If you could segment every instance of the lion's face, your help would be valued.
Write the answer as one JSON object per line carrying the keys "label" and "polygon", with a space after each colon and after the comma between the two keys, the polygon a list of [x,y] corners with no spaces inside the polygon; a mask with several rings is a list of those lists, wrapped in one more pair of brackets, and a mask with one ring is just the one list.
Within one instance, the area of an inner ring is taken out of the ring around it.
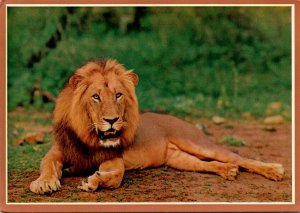
{"label": "lion's face", "polygon": [[91,121],[90,125],[91,131],[94,131],[97,135],[99,139],[99,143],[105,147],[116,146],[120,144],[120,138],[123,128],[126,128],[127,123],[124,119],[125,110],[126,104],[129,98],[125,88],[122,86],[121,82],[118,78],[114,73],[109,73],[107,77],[108,81],[105,81],[104,77],[98,73],[91,77],[95,79],[88,88],[86,92],[85,98],[87,103],[87,110],[89,114]]}
{"label": "lion's face", "polygon": [[137,82],[137,76],[131,71],[126,71],[124,67],[115,61],[106,61],[106,63],[99,64],[97,63],[90,63],[77,70],[73,76],[69,80],[69,86],[72,90],[72,102],[69,117],[72,127],[84,143],[92,146],[99,145],[106,148],[111,147],[126,146],[132,142],[137,127],[138,117],[138,111],[137,100],[135,92],[135,86]]}

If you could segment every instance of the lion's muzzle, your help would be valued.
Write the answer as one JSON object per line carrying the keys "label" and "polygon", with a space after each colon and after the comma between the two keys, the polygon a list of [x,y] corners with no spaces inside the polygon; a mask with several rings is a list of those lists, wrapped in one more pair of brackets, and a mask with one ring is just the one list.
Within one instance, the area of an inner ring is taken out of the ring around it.
{"label": "lion's muzzle", "polygon": [[110,129],[106,131],[99,131],[98,134],[99,139],[104,140],[116,138],[119,138],[121,134],[121,131],[120,130],[118,131],[114,129],[110,128],[112,129]]}
{"label": "lion's muzzle", "polygon": [[127,126],[126,125],[126,122],[123,122],[119,117],[116,117],[112,118],[103,118],[99,125],[98,126],[96,122],[95,125],[95,129],[97,133],[97,135],[99,139],[99,143],[104,147],[116,147],[120,145],[120,139],[122,132],[123,127]]}

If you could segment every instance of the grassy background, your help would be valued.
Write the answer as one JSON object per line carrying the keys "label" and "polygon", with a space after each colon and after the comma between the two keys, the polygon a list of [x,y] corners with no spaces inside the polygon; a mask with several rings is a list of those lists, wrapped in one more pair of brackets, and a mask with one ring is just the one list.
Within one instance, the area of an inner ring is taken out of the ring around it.
{"label": "grassy background", "polygon": [[[51,132],[44,132],[45,137],[44,143],[40,144],[35,144],[23,143],[22,145],[18,145],[16,142],[18,139],[23,138],[26,133],[31,132],[35,132],[37,128],[47,127],[51,126],[51,113],[46,113],[26,112],[22,111],[23,112],[16,112],[8,114],[8,147],[7,151],[8,157],[8,169],[9,175],[22,174],[29,172],[37,171],[39,167],[41,159],[44,157],[45,153],[49,150],[52,143],[52,136]],[[10,173],[13,172],[13,174]]]}
{"label": "grassy background", "polygon": [[[258,118],[265,116],[269,103],[280,102],[282,107],[274,113],[290,114],[291,107],[291,9],[286,7],[141,7],[112,8],[108,7],[76,8],[14,7],[8,9],[8,109],[10,113],[8,119],[8,160],[9,175],[36,170],[42,157],[51,145],[51,134],[47,132],[45,143],[40,145],[25,144],[21,146],[15,145],[15,140],[21,137],[27,129],[33,129],[37,126],[49,126],[51,122],[51,113],[54,103],[46,102],[40,97],[33,98],[33,85],[38,85],[44,90],[57,95],[73,71],[90,59],[102,57],[107,58],[115,58],[129,69],[134,69],[140,79],[137,91],[141,111],[148,110],[175,114],[181,117],[210,117],[215,114],[232,118],[239,118],[245,111]],[[38,111],[47,111],[46,117],[37,115]],[[20,113],[14,113],[19,106],[26,109]]]}
{"label": "grassy background", "polygon": [[73,71],[90,59],[102,57],[115,58],[129,69],[133,68],[140,78],[137,92],[141,110],[148,110],[172,113],[181,116],[208,117],[214,114],[238,118],[243,112],[250,112],[255,116],[263,116],[268,103],[278,101],[283,104],[282,110],[291,111],[291,8],[283,7],[141,7],[112,8],[108,7],[76,8],[8,8],[8,107],[11,112],[18,106],[31,107],[48,111],[53,108],[53,103],[45,103],[41,98],[31,99],[33,84],[39,84],[42,89],[57,95]]}

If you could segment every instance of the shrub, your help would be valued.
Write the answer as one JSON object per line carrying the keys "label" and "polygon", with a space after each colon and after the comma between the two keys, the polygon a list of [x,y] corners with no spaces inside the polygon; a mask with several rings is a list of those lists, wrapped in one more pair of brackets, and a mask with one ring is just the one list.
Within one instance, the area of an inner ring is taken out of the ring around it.
{"label": "shrub", "polygon": [[[141,110],[165,111],[183,115],[192,114],[207,115],[211,113],[229,114],[249,111],[256,115],[262,115],[266,106],[273,101],[280,101],[290,107],[291,95],[291,10],[287,7],[186,7],[182,8],[172,7],[132,7],[120,8],[116,7],[72,8],[18,8],[14,7],[8,9],[8,102],[9,110],[13,110],[17,105],[28,106],[32,103],[32,85],[39,81],[43,90],[50,91],[56,96],[74,70],[89,59],[101,57],[110,57],[115,58],[129,68],[134,68],[141,79],[137,90]],[[218,105],[220,101],[225,104]]]}

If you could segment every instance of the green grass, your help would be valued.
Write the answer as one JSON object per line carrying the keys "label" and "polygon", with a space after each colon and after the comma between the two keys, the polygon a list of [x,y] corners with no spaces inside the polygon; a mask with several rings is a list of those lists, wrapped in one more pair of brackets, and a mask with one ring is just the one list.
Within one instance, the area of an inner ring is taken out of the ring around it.
{"label": "green grass", "polygon": [[228,135],[221,138],[221,139],[216,142],[219,144],[225,144],[229,146],[236,146],[241,147],[239,146],[244,146],[246,145],[246,141],[242,139],[235,137],[237,136]]}
{"label": "green grass", "polygon": [[[45,134],[45,142],[42,144],[32,144],[24,143],[21,145],[16,144],[16,140],[21,137],[22,137],[24,132],[24,128],[15,128],[15,123],[20,122],[26,124],[27,121],[28,123],[24,126],[33,125],[49,126],[51,119],[49,123],[49,118],[31,118],[34,116],[24,115],[18,113],[17,115],[9,115],[8,118],[8,162],[8,173],[12,172],[16,175],[39,170],[39,165],[41,160],[49,149],[52,141],[52,137],[50,133]],[[33,120],[35,124],[30,124]]]}
{"label": "green grass", "polygon": [[[37,145],[27,144],[20,146],[15,143],[16,139],[22,136],[31,125],[51,126],[51,117],[32,116],[40,111],[49,113],[53,110],[54,104],[45,102],[39,97],[32,101],[33,84],[39,84],[43,90],[58,95],[70,75],[80,66],[90,59],[102,57],[107,58],[115,58],[129,69],[134,69],[139,76],[139,83],[136,89],[140,110],[170,113],[180,117],[188,117],[192,119],[203,117],[210,118],[217,115],[232,119],[240,119],[243,112],[248,112],[255,118],[265,117],[269,103],[279,102],[283,105],[274,114],[291,114],[291,11],[289,7],[226,7],[144,8],[138,21],[136,14],[142,8],[120,8],[116,7],[76,8],[71,12],[66,8],[54,7],[50,8],[8,7],[8,111],[15,111],[18,106],[25,108],[27,113],[10,114],[8,118],[8,170],[11,175],[20,175],[25,172],[38,170],[40,161],[51,145],[51,134],[47,132],[45,143]],[[243,146],[244,141],[231,136],[223,139],[223,143],[232,146]],[[47,43],[57,30],[62,34],[54,48],[47,47]],[[31,68],[28,64],[33,55],[40,52],[45,54]],[[126,188],[131,185],[133,180],[124,178],[124,184]],[[206,135],[212,135],[203,124],[201,128]],[[67,20],[64,27],[63,18]],[[229,124],[226,128],[232,128]]]}
{"label": "green grass", "polygon": [[[98,57],[115,58],[129,69],[134,69],[139,76],[140,81],[136,89],[141,110],[171,113],[181,117],[209,117],[216,114],[232,118],[239,118],[243,112],[250,112],[255,117],[264,116],[265,110],[269,103],[276,101],[283,103],[282,111],[291,111],[291,46],[290,7],[225,7],[145,8],[139,20],[135,20],[138,8],[74,8],[73,13],[69,13],[66,8],[8,8],[8,104],[9,110],[14,110],[16,106],[32,106],[36,109],[50,111],[53,107],[53,103],[44,103],[41,98],[37,98],[33,103],[29,102],[33,84],[39,82],[42,89],[57,95],[62,88],[70,75],[80,66],[89,59]],[[56,28],[60,29],[61,37],[54,49],[50,49],[44,46],[55,32]],[[33,67],[28,67],[28,62],[32,55],[40,51],[47,52]],[[65,29],[61,29],[62,25],[61,20],[67,13],[67,21]],[[133,27],[134,21],[139,21],[139,27]],[[38,31],[40,36],[35,36]],[[51,14],[50,20],[47,14]],[[23,35],[18,37],[13,35]]]}
{"label": "green grass", "polygon": [[124,176],[123,180],[121,181],[124,183],[122,183],[125,188],[127,188],[131,185],[134,184],[134,180],[128,177]]}

